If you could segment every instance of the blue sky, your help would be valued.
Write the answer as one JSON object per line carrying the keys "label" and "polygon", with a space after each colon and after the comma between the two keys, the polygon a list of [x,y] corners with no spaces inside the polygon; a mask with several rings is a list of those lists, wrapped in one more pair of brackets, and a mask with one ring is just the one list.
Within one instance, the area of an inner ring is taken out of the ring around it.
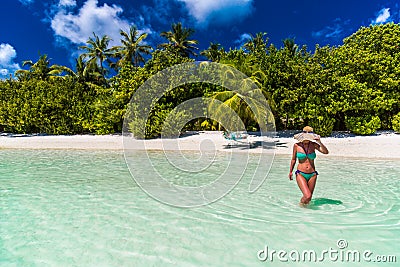
{"label": "blue sky", "polygon": [[2,0],[0,13],[0,77],[7,77],[21,66],[24,60],[38,61],[39,55],[47,54],[51,64],[58,64],[74,68],[74,59],[82,52],[77,48],[84,44],[94,32],[99,36],[108,35],[113,39],[111,45],[119,45],[119,29],[127,30],[129,26],[135,24],[140,30],[149,34],[147,42],[154,47],[165,40],[158,35],[162,32],[170,30],[171,23],[182,22],[183,26],[195,29],[194,39],[199,40],[199,50],[206,49],[212,41],[219,43],[227,49],[241,46],[250,36],[260,32],[266,32],[270,42],[281,48],[284,38],[294,38],[298,45],[307,45],[312,52],[316,45],[341,45],[343,38],[350,35],[362,26],[393,21],[399,24],[400,14],[399,2],[392,0],[297,0],[276,1],[262,0],[53,0]]}

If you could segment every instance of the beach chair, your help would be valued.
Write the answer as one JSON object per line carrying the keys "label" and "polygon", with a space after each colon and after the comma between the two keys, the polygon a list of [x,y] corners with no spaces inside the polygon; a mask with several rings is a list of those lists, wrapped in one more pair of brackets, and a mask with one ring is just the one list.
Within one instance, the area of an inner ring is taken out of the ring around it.
{"label": "beach chair", "polygon": [[230,146],[244,144],[248,144],[248,137],[249,135],[245,132],[232,132],[224,131],[223,134],[224,138],[229,141],[228,145],[226,146]]}

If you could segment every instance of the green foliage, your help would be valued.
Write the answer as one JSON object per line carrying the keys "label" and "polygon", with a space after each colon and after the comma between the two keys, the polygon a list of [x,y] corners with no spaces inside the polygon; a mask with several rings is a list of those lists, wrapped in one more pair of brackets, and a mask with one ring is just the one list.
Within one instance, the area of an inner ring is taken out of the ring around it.
{"label": "green foliage", "polygon": [[[235,68],[249,77],[235,86],[242,88],[250,81],[256,84],[267,100],[275,120],[277,130],[301,128],[308,123],[322,136],[329,136],[333,130],[349,130],[358,134],[371,134],[381,127],[400,131],[400,24],[388,23],[361,28],[343,41],[343,45],[336,47],[316,45],[314,52],[308,51],[307,47],[298,45],[293,39],[285,39],[280,48],[268,43],[267,33],[257,33],[242,48],[226,50],[217,43],[211,43],[209,48],[199,53],[209,59]],[[42,55],[37,62],[24,61],[22,65],[29,68],[15,72],[16,80],[0,80],[0,128],[5,131],[20,133],[40,132],[58,134],[89,133],[104,134],[121,132],[124,118],[133,114],[125,114],[130,100],[137,90],[153,75],[173,65],[194,61],[189,56],[195,56],[197,41],[191,39],[194,31],[179,24],[172,24],[171,30],[160,34],[169,42],[159,45],[160,49],[151,52],[151,47],[145,44],[146,33],[140,34],[133,25],[128,33],[121,31],[121,46],[109,47],[109,37],[93,35],[82,48],[84,52],[76,61],[75,71],[63,66],[51,65],[47,55]],[[206,97],[220,100],[236,111],[248,130],[259,126],[245,101],[250,99],[258,101],[250,96],[246,100],[240,92],[232,92],[221,86],[200,83],[189,84],[168,90],[154,105],[146,122],[136,116],[129,126],[130,130],[136,134],[144,133],[143,138],[158,137],[164,128],[173,128],[172,122],[164,123],[169,113],[176,107],[187,100],[198,97]],[[182,130],[222,129],[214,119],[199,118],[186,123]],[[138,103],[149,100],[144,97],[131,103],[132,112],[137,112]],[[175,123],[189,120],[188,113],[180,112]],[[226,72],[221,80],[234,81],[232,73]],[[111,67],[116,67],[116,75],[110,79]],[[173,77],[174,85],[181,77]],[[155,87],[163,85],[154,83]]]}
{"label": "green foliage", "polygon": [[[192,62],[193,60],[179,54],[172,54],[164,50],[157,50],[152,53],[152,58],[142,67],[134,67],[129,64],[124,65],[118,75],[113,80],[112,92],[111,99],[119,101],[109,106],[110,113],[119,118],[121,126],[124,118],[123,116],[130,100],[138,88],[153,75],[169,67],[186,62]],[[161,134],[164,121],[173,108],[187,100],[196,97],[201,97],[203,94],[201,86],[190,84],[176,88],[172,88],[164,94],[164,96],[155,103],[152,110],[147,114],[137,114],[138,103],[142,103],[147,100],[150,106],[151,99],[133,99],[130,108],[133,113],[126,115],[131,119],[129,123],[129,129],[137,138],[152,138],[157,137]],[[163,88],[165,84],[158,84],[156,80],[151,88]],[[142,119],[148,116],[148,119],[145,123]],[[181,77],[171,77],[171,79],[178,79]],[[174,84],[172,80],[170,84]],[[147,126],[143,129],[143,125]]]}
{"label": "green foliage", "polygon": [[392,127],[395,132],[400,133],[400,112],[394,116],[392,122]]}
{"label": "green foliage", "polygon": [[100,37],[93,33],[93,38],[90,36],[87,42],[86,41],[87,45],[81,46],[79,47],[85,51],[82,55],[83,58],[87,60],[87,65],[98,70],[102,76],[102,78],[105,78],[107,71],[103,64],[105,61],[110,62],[110,58],[114,57],[119,54],[117,52],[117,47],[113,47],[109,48],[109,43],[111,40],[110,36],[105,35],[100,38]]}
{"label": "green foliage", "polygon": [[84,125],[84,122],[90,121],[90,104],[94,96],[92,92],[80,84],[73,83],[69,80],[59,79],[56,81],[45,81],[33,79],[20,82],[15,81],[6,83],[1,82],[0,107],[0,123],[5,131],[17,133],[33,133],[66,134],[81,133],[89,131]]}
{"label": "green foliage", "polygon": [[345,120],[346,125],[353,133],[363,135],[369,135],[375,133],[378,128],[380,127],[381,123],[381,122],[378,116],[367,115],[367,116],[358,117],[352,116],[354,117],[346,117]]}
{"label": "green foliage", "polygon": [[119,66],[125,63],[131,63],[138,67],[140,63],[144,63],[145,60],[142,54],[148,55],[152,49],[149,45],[145,44],[141,44],[147,36],[147,33],[140,33],[136,26],[131,26],[128,33],[120,29],[120,33],[123,38],[121,41],[122,45],[123,46],[117,47],[117,51],[118,57],[122,57],[117,63]]}
{"label": "green foliage", "polygon": [[340,83],[339,92],[348,91],[348,95],[345,95],[343,108],[347,110],[343,113],[348,116],[357,115],[376,114],[381,120],[383,125],[389,125],[392,115],[400,111],[399,108],[400,99],[398,90],[400,83],[399,75],[400,73],[400,51],[399,47],[400,39],[400,24],[389,23],[388,24],[372,25],[368,27],[362,27],[356,32],[344,40],[344,45],[335,50],[334,55],[335,64],[333,74]]}
{"label": "green foliage", "polygon": [[199,49],[194,45],[198,44],[198,40],[189,39],[194,33],[194,29],[183,27],[181,23],[175,23],[177,24],[172,24],[171,31],[163,32],[159,35],[165,38],[170,42],[159,45],[170,52],[175,53],[180,56],[187,57],[191,55],[195,55],[197,54],[193,51]]}
{"label": "green foliage", "polygon": [[318,116],[311,119],[309,121],[308,125],[309,125],[313,128],[316,133],[323,137],[330,136],[332,133],[333,128],[335,123],[335,119],[326,115],[324,116]]}
{"label": "green foliage", "polygon": [[50,59],[48,59],[47,55],[41,55],[38,61],[34,63],[30,60],[23,61],[22,66],[29,66],[29,70],[17,70],[15,74],[21,80],[38,79],[42,80],[46,80],[53,79],[63,72],[63,67],[58,65],[50,65]]}
{"label": "green foliage", "polygon": [[217,43],[210,43],[210,45],[208,49],[202,51],[200,54],[206,57],[210,60],[214,62],[219,62],[221,58],[221,56],[225,53],[224,49],[220,47],[221,45]]}

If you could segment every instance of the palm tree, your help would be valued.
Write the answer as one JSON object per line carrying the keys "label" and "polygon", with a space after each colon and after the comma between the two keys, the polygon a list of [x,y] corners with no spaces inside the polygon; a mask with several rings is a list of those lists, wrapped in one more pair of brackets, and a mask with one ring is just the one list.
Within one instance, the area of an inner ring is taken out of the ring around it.
{"label": "palm tree", "polygon": [[150,45],[142,44],[144,40],[147,36],[147,33],[140,33],[136,27],[137,26],[130,26],[129,32],[125,32],[122,30],[120,30],[120,34],[125,39],[121,39],[122,46],[117,47],[118,53],[121,57],[118,63],[118,65],[125,62],[130,62],[134,64],[134,66],[139,66],[140,63],[144,63],[146,61],[142,55],[143,54],[149,55],[152,48]]}
{"label": "palm tree", "polygon": [[299,45],[295,44],[294,39],[290,38],[288,38],[283,41],[284,47],[289,53],[290,56],[293,57],[295,56],[298,51],[298,46]]}
{"label": "palm tree", "polygon": [[267,34],[265,33],[257,33],[256,36],[251,36],[251,38],[248,42],[244,44],[244,48],[248,50],[253,53],[259,52],[263,52],[265,53],[267,46],[268,38],[263,39],[265,38],[263,37]]}
{"label": "palm tree", "polygon": [[80,48],[87,51],[82,54],[83,59],[87,59],[86,63],[88,67],[89,66],[93,66],[93,64],[98,66],[103,77],[105,76],[105,70],[102,62],[107,61],[111,58],[115,57],[116,53],[116,47],[108,48],[109,43],[111,39],[106,35],[100,38],[93,32],[94,38],[89,37],[88,41],[86,42],[88,45],[81,46]]}
{"label": "palm tree", "polygon": [[[261,123],[269,121],[271,114],[267,108],[269,100],[266,101],[263,95],[264,91],[263,81],[266,77],[265,73],[263,72],[254,65],[250,59],[245,59],[238,61],[231,60],[233,61],[224,60],[224,64],[228,66],[225,71],[221,71],[221,81],[223,81],[223,87],[228,88],[239,88],[236,90],[228,90],[213,92],[210,99],[219,101],[211,101],[207,111],[217,114],[219,118],[226,118],[227,114],[226,114],[224,106],[227,106],[236,112],[247,127],[251,121]],[[247,70],[246,73],[239,70],[240,75],[234,71],[234,69],[238,70],[239,64],[243,70]],[[220,105],[222,101],[224,105]]]}
{"label": "palm tree", "polygon": [[62,66],[62,70],[69,76],[73,77],[74,80],[81,83],[95,84],[102,85],[107,85],[107,83],[105,79],[101,73],[99,68],[97,64],[89,63],[89,64],[83,60],[83,56],[82,55],[75,59],[76,65],[75,64],[76,72],[71,69],[67,67]]}
{"label": "palm tree", "polygon": [[23,70],[23,69],[15,71],[15,75],[21,79],[38,78],[36,79],[46,80],[57,77],[63,72],[63,67],[58,65],[50,65],[50,60],[47,56],[46,53],[45,55],[41,55],[38,61],[34,63],[32,60],[29,60],[23,61],[22,66],[29,66],[29,70]]}
{"label": "palm tree", "polygon": [[[212,95],[210,103],[208,107],[208,112],[214,113],[219,122],[224,122],[231,125],[223,125],[231,127],[231,130],[235,131],[240,129],[234,129],[238,124],[226,111],[226,107],[228,107],[234,111],[242,120],[245,126],[248,126],[251,121],[259,123],[262,128],[264,123],[266,123],[272,119],[272,114],[269,110],[267,103],[262,96],[262,91],[259,89],[251,89],[251,87],[246,88],[246,84],[251,84],[252,80],[242,80],[243,87],[241,90],[235,91],[228,90],[220,92],[216,92]],[[222,101],[223,105],[220,105]]]}
{"label": "palm tree", "polygon": [[164,37],[170,42],[165,44],[161,44],[161,48],[162,47],[166,49],[172,48],[176,50],[179,54],[185,57],[189,57],[191,55],[196,56],[196,53],[193,51],[199,49],[194,45],[198,44],[198,40],[189,40],[190,36],[194,33],[194,30],[190,28],[184,28],[180,22],[176,24],[172,24],[172,30],[167,32],[162,32],[159,36]]}
{"label": "palm tree", "polygon": [[225,48],[219,48],[222,46],[218,43],[212,43],[211,41],[209,48],[208,48],[200,53],[202,55],[206,57],[210,60],[214,62],[219,62],[223,53],[225,52],[224,49]]}

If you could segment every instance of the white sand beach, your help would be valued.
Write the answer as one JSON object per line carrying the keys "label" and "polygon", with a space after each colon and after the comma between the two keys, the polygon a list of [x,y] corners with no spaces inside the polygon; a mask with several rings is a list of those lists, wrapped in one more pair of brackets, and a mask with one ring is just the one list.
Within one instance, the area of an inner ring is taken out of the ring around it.
{"label": "white sand beach", "polygon": [[[124,144],[122,135],[54,135],[25,135],[3,134],[0,137],[0,149],[71,149],[94,150],[123,150]],[[328,147],[330,154],[322,156],[354,157],[361,158],[400,159],[400,135],[393,133],[384,133],[371,136],[361,136],[347,135],[335,137],[322,138],[321,141]],[[232,150],[240,152],[260,153],[262,148],[256,145],[248,150],[246,143],[242,144],[233,142],[231,147],[228,147],[229,141],[224,138],[221,132],[206,132],[195,132],[189,133],[178,139],[179,148],[178,146],[166,148],[165,140],[159,139],[146,140],[145,145],[146,149],[155,150],[170,149],[175,150],[179,149],[183,150],[199,150],[201,144],[214,148],[218,151],[227,151]],[[278,133],[277,137],[273,137],[273,144],[272,149],[277,154],[290,155],[292,152],[292,148],[296,140],[292,138],[292,134],[284,133]],[[254,135],[250,135],[247,140],[252,144],[256,144],[261,138]]]}

